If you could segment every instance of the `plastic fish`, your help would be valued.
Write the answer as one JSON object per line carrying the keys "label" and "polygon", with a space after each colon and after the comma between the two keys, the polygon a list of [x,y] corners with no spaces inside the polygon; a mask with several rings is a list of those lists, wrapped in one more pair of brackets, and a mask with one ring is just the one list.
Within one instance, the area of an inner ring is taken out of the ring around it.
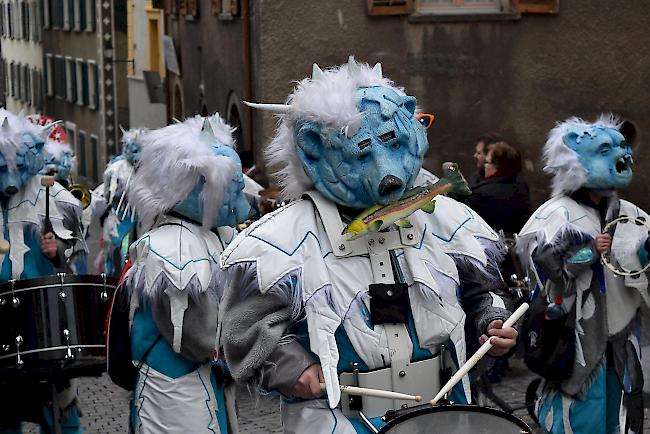
{"label": "plastic fish", "polygon": [[414,188],[408,191],[396,202],[386,205],[376,205],[366,210],[355,218],[351,223],[346,226],[341,234],[348,235],[348,240],[353,240],[369,232],[376,232],[386,228],[393,223],[400,227],[413,227],[407,217],[420,209],[430,214],[435,211],[435,197],[440,194],[450,192],[457,195],[467,195],[471,193],[466,181],[455,163],[443,163],[443,169],[444,177],[432,185]]}

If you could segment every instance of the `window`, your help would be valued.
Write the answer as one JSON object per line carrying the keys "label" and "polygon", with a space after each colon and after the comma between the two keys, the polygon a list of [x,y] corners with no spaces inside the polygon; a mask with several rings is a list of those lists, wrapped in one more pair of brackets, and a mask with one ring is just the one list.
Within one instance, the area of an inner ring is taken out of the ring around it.
{"label": "window", "polygon": [[13,11],[13,7],[12,3],[7,3],[6,6],[7,25],[8,29],[8,36],[13,39],[14,35]]}
{"label": "window", "polygon": [[45,65],[46,92],[47,96],[52,97],[54,94],[54,74],[53,61],[52,54],[46,54]]}
{"label": "window", "polygon": [[76,68],[74,60],[70,57],[65,57],[66,71],[66,78],[67,76],[66,85],[66,93],[67,101],[73,103],[75,102],[77,97]]}
{"label": "window", "polygon": [[9,69],[10,73],[10,83],[11,81],[10,89],[10,93],[11,97],[16,98],[16,81],[15,83],[16,77],[15,66],[14,62],[11,62],[10,65]]}
{"label": "window", "polygon": [[73,18],[73,11],[71,14],[72,3],[73,5],[73,0],[61,0],[63,19],[63,30],[70,30],[71,26],[71,21]]}
{"label": "window", "polygon": [[68,142],[72,150],[74,150],[75,154],[77,153],[76,130],[77,132],[76,124],[70,122],[66,122],[65,124],[65,128],[68,139]]}
{"label": "window", "polygon": [[65,62],[64,58],[60,55],[54,55],[54,93],[57,99],[66,99],[66,71]]}
{"label": "window", "polygon": [[29,40],[30,36],[30,16],[29,3],[26,1],[24,1],[20,4],[21,8],[21,21],[22,27],[21,31],[22,35],[22,39]]}
{"label": "window", "polygon": [[42,8],[43,14],[43,28],[48,29],[49,29],[51,25],[50,4],[50,0],[43,0]]}
{"label": "window", "polygon": [[99,157],[98,152],[98,137],[95,135],[90,135],[90,149],[91,163],[90,167],[92,172],[90,175],[93,181],[97,181],[99,176],[98,169],[99,171],[98,164]]}
{"label": "window", "polygon": [[4,95],[8,96],[10,92],[9,93],[10,87],[10,72],[8,69],[8,65],[5,59],[2,60],[3,67],[4,83],[4,87],[3,92],[4,90]]}
{"label": "window", "polygon": [[367,0],[368,15],[403,15],[411,13],[412,4],[412,0]]}
{"label": "window", "polygon": [[416,4],[415,9],[418,14],[440,15],[493,14],[500,14],[506,12],[511,12],[511,0],[415,0]]}
{"label": "window", "polygon": [[84,63],[82,59],[76,59],[75,63],[76,63],[75,67],[76,73],[76,97],[77,105],[83,106],[85,104],[83,95],[84,93],[83,71]]}
{"label": "window", "polygon": [[51,24],[52,28],[56,29],[60,29],[64,27],[64,9],[63,0],[49,0],[50,10],[50,16]]}
{"label": "window", "polygon": [[81,82],[81,89],[82,93],[77,97],[81,99],[82,103],[81,105],[89,105],[89,94],[88,89],[89,91],[88,80],[88,64],[81,60],[81,75],[77,75],[77,80]]}
{"label": "window", "polygon": [[87,7],[86,0],[76,0],[78,5],[77,10],[79,22],[78,26],[79,27],[75,30],[82,31],[86,29],[87,21]]}
{"label": "window", "polygon": [[86,176],[87,172],[86,167],[87,167],[86,158],[86,135],[85,131],[79,130],[77,140],[77,144],[78,150],[77,154],[78,158],[78,171],[80,176]]}
{"label": "window", "polygon": [[72,27],[74,31],[81,31],[81,5],[84,4],[85,0],[69,0],[71,7],[71,18],[73,21],[73,25]]}
{"label": "window", "polygon": [[28,104],[32,105],[32,90],[31,77],[30,70],[28,65],[23,65],[23,71],[24,95],[24,101]]}
{"label": "window", "polygon": [[4,23],[5,15],[5,9],[4,4],[0,4],[0,34],[3,38],[4,37],[6,36],[5,31],[5,21]]}
{"label": "window", "polygon": [[94,1],[90,0],[80,0],[85,2],[86,19],[85,20],[85,31],[90,32],[94,32],[96,28],[96,5]]}
{"label": "window", "polygon": [[32,104],[37,112],[42,110],[42,74],[40,70],[34,68],[31,73],[32,95]]}
{"label": "window", "polygon": [[88,89],[87,94],[87,104],[90,109],[97,109],[98,105],[98,75],[97,66],[95,61],[88,61],[87,70],[87,85]]}
{"label": "window", "polygon": [[15,66],[15,70],[16,92],[16,97],[19,101],[23,101],[24,97],[24,90],[22,76],[22,65],[20,64],[16,64]]}

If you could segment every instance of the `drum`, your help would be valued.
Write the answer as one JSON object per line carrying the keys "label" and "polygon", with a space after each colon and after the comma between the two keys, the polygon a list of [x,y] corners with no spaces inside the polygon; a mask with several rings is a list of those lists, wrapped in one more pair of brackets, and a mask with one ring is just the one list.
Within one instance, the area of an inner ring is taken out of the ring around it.
{"label": "drum", "polygon": [[426,433],[447,434],[531,434],[532,430],[521,420],[512,415],[496,409],[471,405],[446,405],[432,406],[427,404],[398,411],[400,415],[390,420],[379,432],[383,434],[422,434]]}
{"label": "drum", "polygon": [[84,366],[83,361],[91,361],[93,365],[105,365],[105,320],[110,301],[115,290],[117,281],[104,275],[75,275],[60,273],[54,276],[22,280],[13,280],[0,285],[0,373],[5,377],[16,371],[50,370],[55,366],[60,368],[66,365]]}

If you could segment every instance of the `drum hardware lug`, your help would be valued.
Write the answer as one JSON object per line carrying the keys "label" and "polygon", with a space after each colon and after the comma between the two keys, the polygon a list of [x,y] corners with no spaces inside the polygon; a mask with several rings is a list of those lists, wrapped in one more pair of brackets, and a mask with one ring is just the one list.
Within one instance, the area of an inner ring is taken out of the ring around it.
{"label": "drum hardware lug", "polygon": [[16,364],[19,368],[23,366],[24,362],[21,357],[20,352],[20,348],[23,342],[23,339],[21,335],[19,335],[15,337],[17,356]]}
{"label": "drum hardware lug", "polygon": [[58,295],[61,300],[65,300],[67,296],[64,289],[64,282],[66,274],[67,273],[62,272],[58,272],[57,275],[59,277],[60,281],[60,291]]}
{"label": "drum hardware lug", "polygon": [[20,300],[16,297],[14,292],[15,288],[15,284],[16,280],[14,279],[12,279],[9,281],[11,285],[12,301],[12,307],[14,308],[18,308],[20,305]]}
{"label": "drum hardware lug", "polygon": [[2,306],[6,305],[6,299],[4,298],[0,298],[0,306]]}
{"label": "drum hardware lug", "polygon": [[63,335],[65,339],[67,348],[67,353],[65,357],[67,359],[74,359],[75,357],[70,346],[70,333],[68,329],[64,329],[63,331]]}
{"label": "drum hardware lug", "polygon": [[108,296],[107,291],[103,290],[100,294],[100,297],[101,301],[106,302],[108,300]]}
{"label": "drum hardware lug", "polygon": [[100,297],[101,301],[106,302],[108,299],[108,294],[106,288],[107,277],[106,273],[101,273],[100,275],[102,279],[102,290],[100,294]]}
{"label": "drum hardware lug", "polygon": [[2,348],[4,352],[8,352],[10,350],[10,346],[6,344],[5,343],[2,347]]}
{"label": "drum hardware lug", "polygon": [[[361,396],[357,396],[349,395],[349,406],[350,410],[355,411],[359,411],[363,410],[363,402]],[[356,362],[352,362],[353,380],[353,385],[359,387],[359,367],[358,369],[359,364]]]}

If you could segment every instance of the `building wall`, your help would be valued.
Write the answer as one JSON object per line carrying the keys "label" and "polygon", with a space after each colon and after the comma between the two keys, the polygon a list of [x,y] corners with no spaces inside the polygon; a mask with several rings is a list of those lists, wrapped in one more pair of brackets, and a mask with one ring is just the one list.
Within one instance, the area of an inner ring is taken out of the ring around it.
{"label": "building wall", "polygon": [[[7,84],[5,102],[7,110],[17,113],[22,110],[27,114],[38,112],[42,110],[42,97],[33,93],[40,91],[43,75],[43,47],[40,41],[42,33],[39,25],[42,21],[39,6],[35,0],[24,3],[30,8],[27,16],[23,17],[22,3],[7,0],[0,2],[0,16],[2,32],[0,34],[0,49],[4,62]],[[19,98],[11,95],[11,70],[10,66],[12,62],[16,65],[27,66],[30,71],[30,94],[29,98]],[[25,20],[28,24],[27,35],[22,31]],[[12,22],[12,30],[11,35],[9,21],[11,15]],[[31,81],[39,80],[38,84]],[[7,12],[10,7],[12,12]]]}
{"label": "building wall", "polygon": [[[229,114],[236,110],[241,121],[245,123],[242,99],[244,90],[244,65],[242,19],[241,15],[229,17],[212,14],[212,0],[200,0],[199,5],[199,16],[195,18],[178,15],[168,15],[166,33],[173,37],[181,70],[181,77],[168,73],[171,116],[189,117],[201,113],[205,114],[217,111],[227,120]],[[174,110],[176,88],[180,89],[183,111]],[[244,125],[236,134],[239,134],[248,126]],[[243,134],[238,137],[239,144],[243,141]]]}
{"label": "building wall", "polygon": [[[134,61],[129,67],[128,79],[129,121],[130,126],[137,127],[159,128],[166,125],[167,118],[166,105],[162,103],[151,103],[149,97],[146,84],[143,77],[143,71],[157,71],[163,79],[165,74],[164,67],[162,44],[162,36],[164,32],[164,16],[162,10],[152,8],[151,0],[132,0],[129,5],[129,30],[128,35],[129,59]],[[154,29],[156,23],[158,30],[154,36]],[[153,59],[158,59],[158,61],[152,64]]]}
{"label": "building wall", "polygon": [[[465,172],[473,171],[473,139],[481,133],[492,130],[501,132],[522,148],[531,170],[527,172],[535,205],[548,198],[549,178],[541,172],[540,149],[555,122],[574,115],[592,119],[601,111],[612,111],[632,121],[637,127],[635,180],[623,195],[649,210],[650,159],[642,140],[650,134],[650,82],[643,76],[650,67],[650,34],[646,30],[650,25],[646,2],[612,2],[604,0],[561,0],[558,15],[523,15],[520,20],[453,22],[418,21],[406,16],[371,17],[366,13],[366,2],[355,0],[319,2],[261,0],[252,2],[254,17],[254,100],[268,102],[283,102],[296,81],[310,74],[312,62],[318,62],[322,66],[341,64],[351,54],[368,63],[382,62],[384,73],[418,99],[418,104],[424,111],[437,114],[436,122],[429,131],[430,149],[425,165],[435,171],[447,160],[457,160]],[[255,113],[256,153],[274,132],[275,121],[271,115]]]}

